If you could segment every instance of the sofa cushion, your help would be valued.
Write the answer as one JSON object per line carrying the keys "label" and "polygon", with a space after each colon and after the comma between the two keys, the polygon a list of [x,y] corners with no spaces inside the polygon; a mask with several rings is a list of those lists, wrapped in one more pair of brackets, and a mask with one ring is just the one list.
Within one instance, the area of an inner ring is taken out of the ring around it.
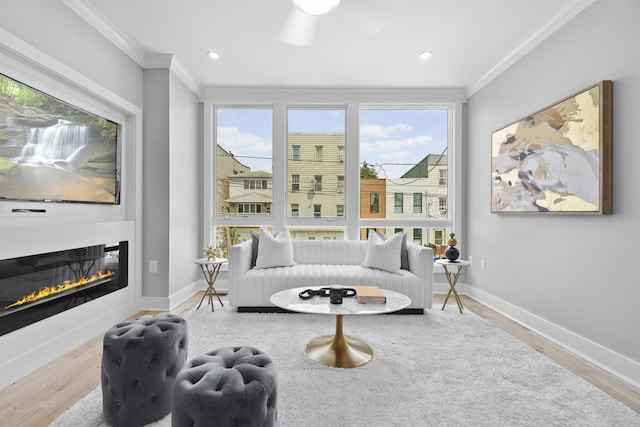
{"label": "sofa cushion", "polygon": [[[402,234],[403,238],[401,247],[400,256],[401,269],[406,270],[410,270],[409,263],[408,259],[409,259],[408,255],[407,238],[407,233],[395,233],[398,234]],[[381,236],[385,241],[388,237],[385,234],[377,230],[372,230]]]}
{"label": "sofa cushion", "polygon": [[397,234],[384,240],[378,233],[370,233],[367,245],[367,251],[364,262],[362,264],[363,267],[380,269],[394,273],[400,273],[400,255],[403,237],[402,234]]}
{"label": "sofa cushion", "polygon": [[272,294],[281,290],[299,287],[319,288],[336,284],[348,287],[359,285],[370,285],[403,293],[415,301],[414,307],[418,307],[420,303],[424,298],[424,286],[416,275],[409,271],[403,271],[399,275],[382,270],[353,265],[301,264],[289,267],[279,267],[267,269],[254,269],[247,271],[242,280],[242,303],[238,306],[271,306],[269,300]]}
{"label": "sofa cushion", "polygon": [[293,249],[290,236],[288,230],[284,230],[274,236],[262,227],[259,232],[260,236],[258,244],[258,253],[255,268],[260,269],[295,265],[293,257]]}

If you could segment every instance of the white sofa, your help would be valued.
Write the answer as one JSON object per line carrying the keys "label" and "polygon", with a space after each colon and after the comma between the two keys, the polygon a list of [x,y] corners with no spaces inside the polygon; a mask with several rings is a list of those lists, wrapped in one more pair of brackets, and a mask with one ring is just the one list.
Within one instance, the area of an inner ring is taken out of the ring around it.
{"label": "white sofa", "polygon": [[409,270],[401,270],[401,274],[361,266],[365,258],[367,250],[367,241],[333,240],[293,240],[293,257],[297,265],[262,269],[252,268],[252,241],[248,240],[230,248],[229,257],[228,295],[230,305],[241,311],[278,311],[270,301],[270,296],[278,291],[298,287],[316,288],[336,284],[345,286],[364,285],[373,285],[405,294],[411,298],[411,304],[404,312],[421,313],[432,307],[433,283],[433,251],[429,248],[407,242]]}

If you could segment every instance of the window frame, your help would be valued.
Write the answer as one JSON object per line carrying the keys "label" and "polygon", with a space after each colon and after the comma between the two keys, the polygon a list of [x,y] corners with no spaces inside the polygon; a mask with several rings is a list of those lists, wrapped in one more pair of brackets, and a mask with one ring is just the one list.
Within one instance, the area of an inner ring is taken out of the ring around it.
{"label": "window frame", "polygon": [[[215,228],[233,226],[260,226],[271,227],[276,232],[289,227],[299,226],[344,228],[344,238],[354,240],[360,239],[360,229],[370,227],[401,227],[442,228],[464,237],[463,223],[461,219],[463,208],[461,194],[462,161],[461,152],[464,114],[463,106],[466,101],[465,91],[461,89],[328,89],[321,91],[310,89],[282,88],[202,88],[200,100],[203,106],[202,130],[204,149],[204,170],[202,230],[202,245],[215,242]],[[447,178],[448,218],[360,218],[359,181],[359,110],[371,108],[392,109],[443,109],[448,111],[448,157]],[[345,108],[345,198],[344,217],[290,217],[286,202],[287,178],[287,107],[308,108]],[[273,108],[273,195],[271,216],[241,217],[230,217],[215,212],[215,166],[216,108],[235,108]]]}

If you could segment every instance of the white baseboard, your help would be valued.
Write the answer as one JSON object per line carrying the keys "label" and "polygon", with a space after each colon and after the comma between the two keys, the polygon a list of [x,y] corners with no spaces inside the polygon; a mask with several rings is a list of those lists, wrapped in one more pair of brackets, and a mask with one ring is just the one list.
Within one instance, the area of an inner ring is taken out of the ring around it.
{"label": "white baseboard", "polygon": [[[191,283],[168,297],[142,297],[142,310],[151,311],[169,311],[185,301],[198,292],[206,289],[206,282],[202,279]],[[215,284],[216,291],[222,295],[226,293],[227,284],[227,280],[218,280]]]}
{"label": "white baseboard", "polygon": [[465,294],[481,303],[555,343],[572,353],[588,361],[636,388],[640,389],[640,363],[629,358],[547,320],[472,286],[464,286]]}

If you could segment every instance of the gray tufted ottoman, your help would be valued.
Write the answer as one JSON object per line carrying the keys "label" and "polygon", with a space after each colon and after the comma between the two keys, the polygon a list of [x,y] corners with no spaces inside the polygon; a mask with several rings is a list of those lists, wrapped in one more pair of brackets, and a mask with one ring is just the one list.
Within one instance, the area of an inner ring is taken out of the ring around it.
{"label": "gray tufted ottoman", "polygon": [[163,417],[171,411],[173,388],[176,376],[185,364],[187,355],[188,334],[186,321],[181,317],[169,314],[143,316],[116,324],[104,335],[101,376],[103,400],[103,411],[106,422],[113,426],[142,426]]}
{"label": "gray tufted ottoman", "polygon": [[277,425],[277,373],[275,365],[266,354],[254,347],[245,346],[241,347],[225,347],[194,357],[179,374],[175,382],[173,399],[172,426],[177,427],[191,426],[196,427],[212,426],[221,427],[272,427]]}

